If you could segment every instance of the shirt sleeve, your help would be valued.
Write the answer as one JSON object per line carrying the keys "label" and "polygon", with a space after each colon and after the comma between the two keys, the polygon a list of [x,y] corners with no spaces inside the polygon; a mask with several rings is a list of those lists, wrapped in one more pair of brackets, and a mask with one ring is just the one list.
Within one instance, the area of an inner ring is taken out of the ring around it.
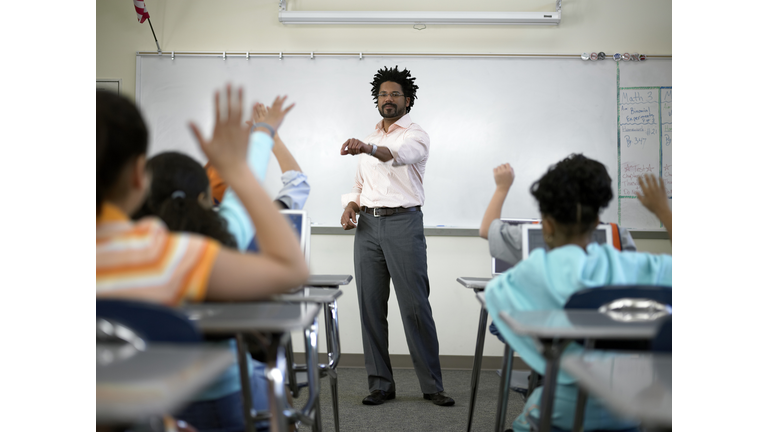
{"label": "shirt sleeve", "polygon": [[622,251],[637,251],[636,246],[629,232],[626,228],[618,227],[619,234]]}
{"label": "shirt sleeve", "polygon": [[355,202],[359,208],[360,206],[360,199],[362,191],[363,185],[363,181],[360,167],[360,163],[358,163],[353,186],[351,193],[343,194],[341,198],[342,203],[342,207],[345,208],[351,202]]}
{"label": "shirt sleeve", "polygon": [[221,244],[215,240],[204,236],[185,233],[173,233],[181,238],[186,238],[186,242],[180,242],[180,244],[186,244],[186,250],[185,257],[181,259],[179,265],[187,267],[182,273],[186,272],[186,275],[180,274],[182,290],[179,294],[178,298],[173,301],[173,304],[179,304],[184,301],[193,302],[202,302],[205,298],[210,279],[212,268],[221,250]]}
{"label": "shirt sleeve", "polygon": [[491,222],[488,232],[488,238],[490,253],[493,258],[500,259],[507,262],[513,266],[522,260],[522,229],[520,225],[514,225],[505,223],[498,219]]}
{"label": "shirt sleeve", "polygon": [[[255,234],[255,229],[253,226],[250,216],[240,200],[231,188],[228,188],[224,194],[220,207],[219,213],[227,222],[228,230],[234,237],[237,243],[239,250],[244,251]],[[272,147],[274,143],[273,139],[267,134],[259,131],[251,134],[250,139],[248,153],[248,165],[258,180],[263,181],[267,168]]]}
{"label": "shirt sleeve", "polygon": [[279,191],[275,200],[280,201],[289,209],[294,210],[302,210],[310,192],[310,187],[307,181],[307,176],[301,172],[293,170],[289,170],[282,174],[281,179],[284,187]]}
{"label": "shirt sleeve", "polygon": [[393,166],[398,166],[414,164],[424,159],[429,154],[429,136],[423,130],[410,130],[405,133],[402,145],[396,146],[388,147],[394,158]]}

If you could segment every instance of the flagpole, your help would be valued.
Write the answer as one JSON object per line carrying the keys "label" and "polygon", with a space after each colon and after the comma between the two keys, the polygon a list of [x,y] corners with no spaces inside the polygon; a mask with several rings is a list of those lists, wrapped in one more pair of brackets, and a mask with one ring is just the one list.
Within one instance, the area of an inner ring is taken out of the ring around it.
{"label": "flagpole", "polygon": [[153,34],[154,40],[155,40],[158,52],[158,54],[162,54],[162,50],[161,50],[155,34],[153,27],[151,23],[151,21],[148,16],[147,18],[147,22],[148,21]]}

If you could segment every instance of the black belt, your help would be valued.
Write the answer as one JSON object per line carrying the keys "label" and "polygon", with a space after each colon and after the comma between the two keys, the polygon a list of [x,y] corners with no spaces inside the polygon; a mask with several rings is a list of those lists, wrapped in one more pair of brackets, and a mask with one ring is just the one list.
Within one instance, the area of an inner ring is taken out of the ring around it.
{"label": "black belt", "polygon": [[398,213],[420,211],[420,206],[410,207],[401,207],[391,208],[383,207],[373,208],[362,206],[361,211],[372,215],[375,217],[386,216],[390,216]]}

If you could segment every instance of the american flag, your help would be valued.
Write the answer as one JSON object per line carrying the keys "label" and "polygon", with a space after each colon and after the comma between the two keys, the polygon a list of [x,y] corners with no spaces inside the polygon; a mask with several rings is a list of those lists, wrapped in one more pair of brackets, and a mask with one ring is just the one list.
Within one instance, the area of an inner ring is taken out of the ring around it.
{"label": "american flag", "polygon": [[143,0],[133,0],[134,5],[137,16],[139,23],[143,23],[148,17],[149,19],[149,14],[147,9]]}

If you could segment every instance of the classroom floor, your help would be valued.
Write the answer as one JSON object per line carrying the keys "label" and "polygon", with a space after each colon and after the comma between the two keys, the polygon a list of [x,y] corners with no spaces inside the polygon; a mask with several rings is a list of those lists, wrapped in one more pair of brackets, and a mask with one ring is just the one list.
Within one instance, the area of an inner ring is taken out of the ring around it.
{"label": "classroom floor", "polygon": [[[338,367],[338,377],[340,431],[423,432],[438,431],[442,432],[457,431],[466,431],[471,378],[471,370],[443,370],[443,382],[446,393],[456,401],[456,405],[449,407],[439,407],[422,398],[414,369],[395,369],[394,374],[397,387],[397,398],[378,406],[366,406],[360,402],[368,394],[366,373],[364,368],[346,368]],[[494,371],[483,371],[480,376],[472,430],[477,431],[489,431],[494,429],[496,407],[500,378]],[[329,378],[322,378],[320,395],[322,428],[325,431],[334,431]],[[513,420],[522,411],[524,404],[521,394],[510,391],[505,427],[510,428]],[[295,407],[301,407],[305,403],[308,393],[306,389],[302,389],[301,393],[294,403]],[[301,425],[298,431],[310,431],[311,427],[307,425]]]}

